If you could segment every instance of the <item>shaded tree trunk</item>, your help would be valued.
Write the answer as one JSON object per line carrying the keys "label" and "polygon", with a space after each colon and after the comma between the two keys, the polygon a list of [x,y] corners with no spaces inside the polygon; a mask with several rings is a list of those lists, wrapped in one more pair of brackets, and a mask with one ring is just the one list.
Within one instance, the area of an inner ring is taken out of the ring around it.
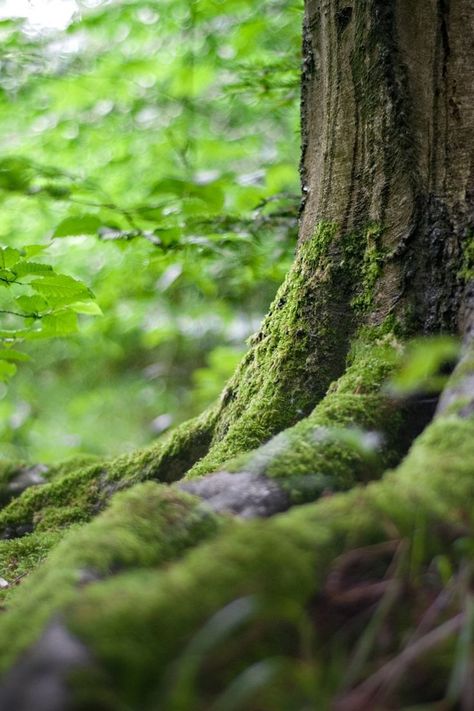
{"label": "shaded tree trunk", "polygon": [[[472,709],[471,658],[458,662],[452,640],[468,619],[466,578],[472,562],[474,479],[474,358],[471,341],[474,328],[474,8],[471,0],[357,0],[307,0],[304,25],[302,91],[301,232],[295,263],[238,370],[213,408],[151,449],[118,460],[51,469],[48,483],[27,490],[0,511],[1,548],[7,570],[32,574],[8,597],[7,611],[0,616],[1,663],[5,673],[0,699],[1,708],[78,709],[203,709],[232,697],[236,677],[243,689],[254,672],[262,683],[244,708],[285,709],[309,705],[342,709],[395,708],[449,698],[453,704]],[[436,401],[401,402],[388,395],[384,384],[399,362],[407,338],[442,332],[463,335],[466,350],[443,395],[432,423]],[[25,473],[13,467],[1,474],[7,487]],[[237,519],[267,516],[291,508],[285,514],[244,524]],[[273,677],[275,655],[285,661]],[[79,524],[59,542],[69,525]]]}
{"label": "shaded tree trunk", "polygon": [[[369,0],[352,3],[309,1],[306,7],[304,38],[302,183],[305,201],[300,238],[310,239],[318,220],[337,222],[342,234],[350,232],[362,233],[370,225],[378,226],[367,249],[378,249],[379,269],[370,306],[370,321],[381,321],[391,312],[409,320],[417,332],[464,329],[471,316],[472,303],[466,296],[466,281],[460,275],[472,235],[473,194],[474,90],[472,78],[473,12],[472,2],[386,2]],[[364,275],[355,273],[355,284]]]}

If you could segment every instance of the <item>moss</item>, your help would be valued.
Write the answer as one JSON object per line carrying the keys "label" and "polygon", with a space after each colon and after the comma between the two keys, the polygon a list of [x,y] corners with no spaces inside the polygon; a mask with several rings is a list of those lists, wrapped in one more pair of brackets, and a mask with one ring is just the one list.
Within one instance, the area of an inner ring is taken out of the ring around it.
{"label": "moss", "polygon": [[[375,287],[382,271],[385,257],[381,242],[383,227],[370,225],[356,234],[350,233],[339,235],[338,225],[323,222],[318,224],[313,237],[302,245],[294,268],[278,294],[260,333],[255,338],[256,354],[263,339],[265,347],[263,357],[255,358],[250,354],[224,394],[224,401],[229,397],[231,405],[224,417],[220,414],[213,441],[211,454],[193,468],[192,475],[211,471],[234,455],[248,450],[266,441],[271,430],[280,431],[307,413],[310,399],[317,403],[323,393],[322,384],[327,384],[332,362],[332,374],[337,375],[346,352],[348,337],[357,321],[350,308],[364,314],[373,303]],[[302,318],[299,312],[301,300],[311,304],[319,287],[330,300],[317,301],[310,318]],[[246,378],[248,370],[252,377],[247,406],[244,410],[236,395],[238,388],[242,388],[242,373]],[[270,345],[264,341],[268,324],[278,335],[277,343],[270,339]],[[338,343],[335,328],[337,319],[337,331],[343,331],[345,320],[346,339]],[[280,352],[286,354],[291,349],[291,360],[283,364],[279,359]],[[393,318],[385,320],[385,332],[393,332]],[[315,368],[316,392],[311,371],[309,365]],[[314,353],[304,358],[307,347],[312,347]],[[301,366],[304,365],[304,378],[299,385]],[[296,387],[287,385],[287,373]],[[370,328],[374,332],[382,332],[382,327]],[[313,273],[317,279],[317,286],[311,281]],[[255,372],[263,375],[255,379]],[[249,361],[255,368],[248,368]],[[279,377],[275,384],[275,372]],[[291,387],[291,398],[287,393]]]}
{"label": "moss", "polygon": [[[368,343],[356,341],[350,353],[350,364],[344,374],[330,386],[326,395],[308,417],[274,437],[262,446],[225,463],[224,468],[228,471],[245,471],[279,478],[282,486],[288,490],[294,503],[317,499],[322,494],[351,488],[355,483],[377,478],[388,465],[392,465],[397,459],[397,439],[401,422],[400,408],[383,393],[382,387],[399,361],[401,346],[392,335],[386,335],[375,342],[369,339]],[[191,470],[187,476],[194,477],[196,472]]]}
{"label": "moss", "polygon": [[112,495],[119,490],[129,488],[134,484],[149,479],[159,479],[168,483],[178,479],[194,461],[206,451],[209,445],[215,413],[211,410],[202,416],[180,426],[170,435],[151,447],[133,454],[123,456],[111,461],[99,461],[93,464],[80,460],[76,469],[67,470],[66,464],[52,470],[52,481],[39,487],[31,487],[0,511],[0,537],[12,538],[34,531],[44,532],[67,528],[70,524],[86,522],[102,510]]}
{"label": "moss", "polygon": [[472,281],[474,278],[474,232],[470,229],[462,245],[462,265],[459,276],[466,282]]}
{"label": "moss", "polygon": [[48,467],[48,471],[45,475],[45,478],[49,481],[60,478],[61,476],[69,474],[72,471],[82,469],[92,465],[101,463],[103,460],[99,457],[95,455],[81,454],[66,459],[54,464],[50,464]]}
{"label": "moss", "polygon": [[[53,611],[66,605],[79,595],[84,586],[126,570],[155,567],[181,556],[186,549],[215,534],[221,525],[218,518],[201,506],[199,500],[186,494],[152,482],[137,485],[130,490],[117,495],[108,509],[87,525],[70,531],[66,537],[58,543],[38,573],[32,575],[20,588],[9,591],[10,612],[0,620],[0,638],[10,640],[2,660],[3,665],[38,636],[43,626]],[[6,574],[11,578],[15,572],[24,572],[37,565],[44,556],[45,550],[58,541],[59,531],[55,534],[34,534],[15,541],[4,542],[7,553],[4,565]],[[21,567],[15,566],[15,554],[22,558]]]}
{"label": "moss", "polygon": [[[192,498],[151,482],[138,485],[114,498],[111,507],[92,522],[68,534],[26,584],[11,594],[9,611],[0,616],[0,645],[3,667],[7,667],[24,647],[36,639],[51,616],[60,612],[67,626],[88,648],[107,677],[104,683],[113,697],[110,708],[153,709],[166,703],[197,636],[212,635],[210,618],[220,611],[226,620],[225,606],[242,597],[252,602],[247,628],[209,640],[197,662],[197,669],[225,669],[225,678],[232,677],[242,666],[269,654],[294,656],[299,650],[301,630],[309,624],[317,626],[313,659],[318,668],[328,669],[327,649],[318,643],[319,618],[308,618],[308,605],[323,589],[335,559],[343,553],[380,542],[407,541],[410,576],[426,568],[437,554],[456,556],[451,540],[474,526],[474,476],[474,419],[451,416],[438,419],[419,437],[401,466],[378,481],[268,519],[244,524],[230,523],[224,529]],[[354,410],[355,388],[359,398],[375,397],[370,388],[380,386],[393,364],[391,351],[398,349],[386,339],[375,348],[360,344],[353,352],[351,366],[326,397],[335,403],[321,402],[319,417],[334,417],[332,406],[343,420]],[[194,692],[208,700],[197,676]],[[88,688],[87,672],[79,683]],[[345,403],[340,411],[336,405],[336,397]],[[170,567],[163,562],[182,558]],[[210,677],[219,684],[219,674]]]}
{"label": "moss", "polygon": [[21,462],[16,462],[8,460],[4,460],[0,462],[0,506],[4,505],[11,497],[8,490],[8,485],[12,479],[16,476],[23,470],[25,463]]}
{"label": "moss", "polygon": [[384,509],[394,518],[398,518],[404,525],[416,519],[417,515],[423,511],[430,516],[443,516],[449,514],[453,522],[465,517],[468,524],[474,516],[474,510],[472,506],[474,491],[473,463],[474,459],[474,418],[465,419],[452,414],[437,419],[417,440],[409,455],[398,469],[386,475],[383,487],[370,489],[372,501],[383,502]]}
{"label": "moss", "polygon": [[368,313],[375,301],[375,291],[381,275],[386,259],[386,251],[382,244],[384,230],[380,225],[372,224],[362,230],[355,233],[349,233],[343,236],[343,246],[345,258],[348,264],[348,268],[355,271],[359,277],[356,285],[355,294],[351,302],[352,307],[361,313]]}
{"label": "moss", "polygon": [[[447,552],[452,538],[443,537],[443,526],[474,525],[472,463],[474,459],[474,421],[457,418],[444,418],[435,423],[419,440],[401,467],[381,481],[289,512],[271,519],[237,526],[193,550],[180,562],[165,571],[143,570],[129,571],[88,587],[64,611],[68,627],[85,643],[107,673],[109,687],[116,693],[117,707],[151,709],[162,703],[170,687],[171,671],[176,675],[191,640],[205,629],[206,620],[233,601],[251,595],[255,604],[250,633],[225,638],[225,667],[227,671],[244,658],[248,661],[270,650],[279,655],[295,654],[294,640],[302,624],[308,624],[307,605],[323,587],[333,561],[344,552],[383,541],[410,540],[420,564],[427,565],[437,553]],[[209,642],[199,666],[217,664],[216,658],[224,653],[221,645]],[[330,664],[325,647],[316,645],[313,652],[317,666]]]}
{"label": "moss", "polygon": [[349,304],[351,296],[350,281],[352,277],[341,259],[337,225],[323,222],[318,225],[312,238],[301,244],[293,267],[279,291],[259,332],[251,341],[251,347],[223,394],[210,451],[192,470],[192,476],[213,471],[230,458],[260,445],[274,435],[307,415],[324,394],[329,384],[342,370],[350,336],[354,327],[353,318]]}
{"label": "moss", "polygon": [[10,584],[11,587],[0,591],[0,601],[6,602],[15,591],[17,585],[24,582],[27,576],[45,559],[52,547],[58,543],[61,537],[61,532],[57,531],[53,533],[34,533],[18,539],[0,541],[0,576]]}
{"label": "moss", "polygon": [[[381,323],[376,325],[372,324],[362,325],[358,331],[358,338],[359,342],[368,344],[371,342],[375,344],[386,337],[391,337],[400,340],[404,340],[413,335],[412,328],[407,328],[406,319],[401,320],[393,313],[388,314]],[[353,349],[352,347],[348,357]]]}

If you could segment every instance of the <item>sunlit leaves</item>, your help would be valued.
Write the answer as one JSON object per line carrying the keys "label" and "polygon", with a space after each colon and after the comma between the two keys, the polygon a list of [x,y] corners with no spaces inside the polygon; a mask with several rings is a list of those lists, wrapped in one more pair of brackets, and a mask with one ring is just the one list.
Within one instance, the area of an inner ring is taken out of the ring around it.
{"label": "sunlit leaves", "polygon": [[166,178],[155,183],[152,187],[150,194],[155,195],[169,196],[178,200],[182,201],[181,205],[190,215],[199,214],[203,211],[207,214],[219,213],[223,210],[225,198],[223,187],[225,183],[217,181],[206,183],[194,181],[188,181],[177,178]]}
{"label": "sunlit leaves", "polygon": [[0,248],[0,265],[4,270],[9,268],[16,264],[21,258],[21,253],[19,250],[13,249],[9,247]]}
{"label": "sunlit leaves", "polygon": [[4,360],[14,362],[26,362],[30,360],[30,356],[28,354],[20,352],[13,349],[0,349],[0,361]]}
{"label": "sunlit leaves", "polygon": [[52,271],[51,265],[34,262],[26,261],[22,261],[15,265],[14,271],[17,278],[20,278],[27,275],[39,275],[46,274]]}
{"label": "sunlit leaves", "polygon": [[0,247],[0,281],[7,290],[3,292],[4,297],[0,302],[0,317],[12,327],[0,329],[0,339],[3,343],[0,349],[0,380],[9,380],[16,372],[15,362],[28,360],[29,356],[7,346],[27,340],[66,337],[77,332],[77,313],[92,315],[98,315],[102,313],[99,306],[93,301],[94,296],[91,290],[81,281],[70,276],[56,273],[50,264],[30,261],[24,257],[39,254],[45,250],[33,244],[23,250],[7,247]]}
{"label": "sunlit leaves", "polygon": [[52,274],[38,279],[31,282],[31,288],[44,296],[49,303],[54,306],[63,306],[72,304],[76,302],[93,298],[92,292],[81,282],[69,276],[61,274]]}
{"label": "sunlit leaves", "polygon": [[76,332],[78,327],[76,314],[70,310],[64,310],[45,315],[42,320],[42,329],[39,331],[38,336],[47,338],[54,337],[61,337],[68,336]]}
{"label": "sunlit leaves", "polygon": [[[7,395],[21,412],[25,399],[41,417],[17,416],[10,454],[27,444],[35,458],[66,456],[75,448],[108,453],[145,442],[155,431],[148,424],[162,413],[170,413],[176,422],[187,417],[217,393],[236,358],[206,358],[222,344],[238,354],[251,330],[255,330],[292,258],[298,209],[298,81],[300,58],[301,2],[290,0],[266,0],[257,4],[242,0],[161,0],[157,3],[111,1],[82,10],[82,17],[59,36],[28,38],[11,26],[3,46],[13,59],[3,66],[0,124],[9,155],[0,159],[0,240],[21,254],[9,254],[0,266],[0,307],[12,313],[0,315],[2,344],[25,342],[22,348],[34,356],[31,365],[22,366]],[[105,314],[97,319],[99,307],[89,293],[64,280],[47,282],[59,272],[92,287]],[[80,445],[59,441],[58,431],[77,433],[82,416]],[[191,373],[207,364],[205,376],[193,378]],[[122,401],[128,402],[127,417],[120,419]]]}
{"label": "sunlit leaves", "polygon": [[70,310],[76,313],[90,315],[104,315],[99,305],[94,301],[79,301],[73,303],[69,305]]}
{"label": "sunlit leaves", "polygon": [[46,299],[38,294],[33,295],[22,295],[16,298],[16,302],[17,306],[21,308],[25,314],[33,314],[40,313],[48,309],[48,303]]}
{"label": "sunlit leaves", "polygon": [[53,237],[63,237],[79,235],[93,235],[97,233],[102,224],[101,220],[94,215],[89,215],[85,214],[83,215],[71,216],[64,219],[55,229],[53,233]]}

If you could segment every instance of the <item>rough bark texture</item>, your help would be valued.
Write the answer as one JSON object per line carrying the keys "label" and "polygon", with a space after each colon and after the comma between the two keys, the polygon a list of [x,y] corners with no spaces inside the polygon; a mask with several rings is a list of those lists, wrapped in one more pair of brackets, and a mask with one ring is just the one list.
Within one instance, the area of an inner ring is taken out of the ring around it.
{"label": "rough bark texture", "polygon": [[[0,616],[0,709],[198,710],[239,708],[285,711],[298,708],[385,709],[444,702],[443,708],[473,709],[470,589],[474,516],[474,86],[474,8],[472,0],[306,0],[303,45],[301,234],[295,263],[235,375],[213,409],[148,450],[110,462],[87,460],[40,470],[16,463],[0,471],[0,590],[6,606]],[[463,335],[464,353],[440,399],[420,393],[402,402],[385,387],[403,357],[407,337],[443,332]]]}
{"label": "rough bark texture", "polygon": [[353,232],[361,234],[370,226],[374,227],[366,243],[367,259],[373,252],[372,273],[364,275],[374,283],[370,319],[376,322],[395,312],[409,318],[417,331],[465,328],[472,315],[472,293],[466,299],[467,280],[462,273],[472,247],[474,196],[474,91],[472,72],[474,22],[472,1],[398,0],[361,0],[353,3],[307,0],[304,33],[305,57],[303,79],[303,151],[301,171],[305,199],[300,239],[310,239],[319,220],[338,223],[342,235]]}

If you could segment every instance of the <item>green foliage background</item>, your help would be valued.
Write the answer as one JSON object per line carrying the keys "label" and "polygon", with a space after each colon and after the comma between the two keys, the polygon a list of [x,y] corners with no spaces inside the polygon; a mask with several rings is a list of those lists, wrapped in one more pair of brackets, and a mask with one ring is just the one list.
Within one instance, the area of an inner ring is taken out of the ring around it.
{"label": "green foliage background", "polygon": [[[34,33],[17,21],[0,22],[0,126],[4,149],[0,162],[0,241],[19,262],[43,265],[43,272],[22,279],[8,272],[0,294],[1,313],[0,414],[2,456],[47,461],[83,452],[114,454],[147,443],[170,426],[198,412],[217,396],[263,315],[293,256],[298,208],[299,107],[298,92],[302,0],[225,0],[162,0],[158,2],[122,1],[81,4],[73,23],[63,33]],[[15,361],[23,358],[14,378]]]}

